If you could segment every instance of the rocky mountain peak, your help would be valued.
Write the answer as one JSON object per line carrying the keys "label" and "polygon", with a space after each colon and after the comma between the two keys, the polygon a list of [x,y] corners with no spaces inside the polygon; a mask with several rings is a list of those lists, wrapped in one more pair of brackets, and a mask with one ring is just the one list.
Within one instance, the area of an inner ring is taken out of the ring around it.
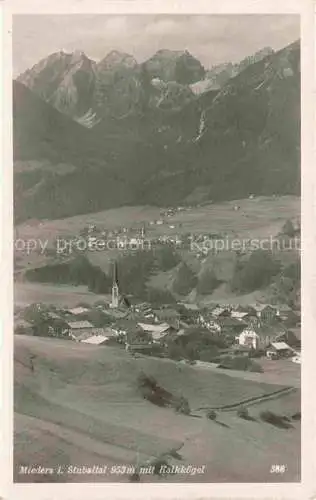
{"label": "rocky mountain peak", "polygon": [[117,50],[113,50],[104,57],[97,65],[99,70],[109,70],[119,66],[123,66],[127,68],[133,68],[137,66],[137,62],[135,58],[131,55],[127,53],[121,52]]}

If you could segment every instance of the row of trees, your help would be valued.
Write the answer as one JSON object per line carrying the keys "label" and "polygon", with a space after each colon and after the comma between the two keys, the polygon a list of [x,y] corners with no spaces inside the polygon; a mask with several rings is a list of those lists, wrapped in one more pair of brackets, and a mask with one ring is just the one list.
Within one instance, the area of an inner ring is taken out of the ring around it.
{"label": "row of trees", "polygon": [[[122,255],[119,259],[118,265],[120,286],[123,294],[130,294],[143,300],[158,304],[167,303],[171,304],[175,302],[174,294],[186,297],[194,288],[201,295],[211,294],[221,283],[213,268],[206,269],[199,275],[184,261],[180,261],[180,255],[171,247],[166,245],[152,250],[140,250]],[[261,250],[253,251],[248,259],[238,259],[235,268],[234,273],[229,285],[232,291],[239,293],[247,293],[270,286],[272,300],[293,304],[299,303],[300,275],[300,259],[284,267],[269,251]],[[82,254],[68,261],[26,271],[26,278],[31,281],[88,286],[89,290],[98,293],[110,293],[113,278],[106,274],[100,267],[92,265],[90,261]],[[177,268],[171,291],[157,289],[148,285],[151,276],[157,273],[171,270]]]}

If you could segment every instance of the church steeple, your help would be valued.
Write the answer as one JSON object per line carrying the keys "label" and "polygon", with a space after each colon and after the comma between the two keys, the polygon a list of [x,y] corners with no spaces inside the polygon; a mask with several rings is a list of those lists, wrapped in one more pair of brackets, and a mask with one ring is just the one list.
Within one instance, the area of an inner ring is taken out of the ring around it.
{"label": "church steeple", "polygon": [[113,268],[113,276],[112,291],[112,295],[111,308],[118,308],[119,304],[119,289],[118,285],[117,268],[117,264],[115,260]]}

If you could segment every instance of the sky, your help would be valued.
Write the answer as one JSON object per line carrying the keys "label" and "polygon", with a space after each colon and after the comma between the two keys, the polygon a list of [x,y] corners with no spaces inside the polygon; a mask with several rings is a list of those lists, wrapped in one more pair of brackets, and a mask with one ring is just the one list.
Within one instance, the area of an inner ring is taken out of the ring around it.
{"label": "sky", "polygon": [[13,73],[14,77],[21,73],[52,53],[62,50],[70,52],[81,49],[88,57],[97,61],[103,58],[112,50],[118,50],[131,54],[141,63],[160,49],[187,50],[201,62],[206,69],[223,62],[236,62],[268,45],[275,50],[279,50],[300,37],[299,16],[295,15],[256,14],[240,15],[173,15],[91,15],[83,14],[63,15],[38,15],[13,15]]}

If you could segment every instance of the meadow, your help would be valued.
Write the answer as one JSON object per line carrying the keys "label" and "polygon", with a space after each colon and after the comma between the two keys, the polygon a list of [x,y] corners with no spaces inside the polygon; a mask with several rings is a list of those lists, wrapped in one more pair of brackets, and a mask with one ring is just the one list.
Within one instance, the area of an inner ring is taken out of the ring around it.
{"label": "meadow", "polygon": [[[202,476],[168,477],[167,481],[218,481],[241,482],[274,481],[269,475],[272,463],[288,463],[287,474],[277,480],[297,481],[299,477],[300,449],[300,423],[296,421],[291,429],[281,430],[259,420],[247,422],[237,417],[236,412],[220,412],[216,422],[208,421],[204,414],[194,415],[194,406],[220,405],[273,392],[282,386],[244,380],[226,375],[162,360],[144,357],[133,359],[122,349],[111,347],[95,347],[55,339],[15,336],[14,356],[15,360],[15,437],[14,444],[16,481],[31,480],[18,474],[19,464],[37,463],[50,464],[118,464],[144,462],[179,449],[180,459],[170,458],[170,463],[206,465],[206,473]],[[153,375],[161,386],[173,393],[187,398],[192,408],[192,416],[181,415],[168,408],[159,408],[141,398],[136,381],[140,372]],[[126,474],[118,478],[111,476],[84,476],[69,474],[54,481],[128,481]],[[299,396],[287,395],[282,400],[292,397],[288,411],[300,411]],[[156,481],[157,477],[146,477],[143,481]],[[32,355],[34,371],[29,367]],[[277,404],[273,401],[264,403],[268,405]],[[257,411],[254,404],[250,411]]]}

